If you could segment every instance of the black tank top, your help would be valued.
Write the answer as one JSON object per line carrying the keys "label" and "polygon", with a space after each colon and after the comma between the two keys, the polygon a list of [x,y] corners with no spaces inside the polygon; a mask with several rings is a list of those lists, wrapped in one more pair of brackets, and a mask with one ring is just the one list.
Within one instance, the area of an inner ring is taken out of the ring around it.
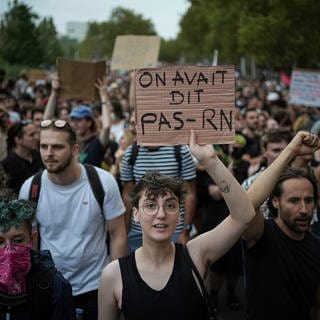
{"label": "black tank top", "polygon": [[122,311],[126,320],[157,320],[208,319],[207,310],[204,300],[193,276],[192,271],[183,254],[181,244],[175,244],[176,251],[173,271],[165,287],[161,290],[154,290],[145,283],[137,270],[134,252],[126,256],[119,259],[119,263],[121,272],[123,286],[122,295]]}

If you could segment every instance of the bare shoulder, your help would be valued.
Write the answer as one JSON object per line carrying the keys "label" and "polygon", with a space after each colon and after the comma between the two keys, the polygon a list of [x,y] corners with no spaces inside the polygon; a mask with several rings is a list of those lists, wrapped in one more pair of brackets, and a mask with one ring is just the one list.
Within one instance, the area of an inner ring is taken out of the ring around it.
{"label": "bare shoulder", "polygon": [[111,284],[115,284],[120,281],[121,281],[121,275],[119,261],[120,260],[116,259],[111,262],[103,269],[101,277],[101,283],[110,285]]}
{"label": "bare shoulder", "polygon": [[122,280],[119,262],[118,258],[117,260],[114,260],[107,265],[102,272],[100,282],[100,291],[103,292],[108,292],[113,295],[116,299],[116,300],[121,302],[122,284]]}

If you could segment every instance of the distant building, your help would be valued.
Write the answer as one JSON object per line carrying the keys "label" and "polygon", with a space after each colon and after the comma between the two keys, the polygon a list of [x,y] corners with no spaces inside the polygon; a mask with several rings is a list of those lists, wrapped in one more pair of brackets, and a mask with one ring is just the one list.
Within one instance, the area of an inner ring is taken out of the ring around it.
{"label": "distant building", "polygon": [[81,41],[85,38],[87,30],[88,30],[88,23],[86,22],[67,22],[67,37],[71,39],[76,39],[77,41]]}

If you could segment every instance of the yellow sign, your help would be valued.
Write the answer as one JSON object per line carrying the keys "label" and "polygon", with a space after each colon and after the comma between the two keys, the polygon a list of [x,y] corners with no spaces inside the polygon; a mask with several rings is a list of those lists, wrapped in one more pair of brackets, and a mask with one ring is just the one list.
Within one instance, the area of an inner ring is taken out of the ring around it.
{"label": "yellow sign", "polygon": [[157,64],[160,46],[160,38],[157,36],[141,36],[127,35],[117,36],[114,48],[111,63],[111,70],[132,70],[136,68],[151,67],[156,67]]}

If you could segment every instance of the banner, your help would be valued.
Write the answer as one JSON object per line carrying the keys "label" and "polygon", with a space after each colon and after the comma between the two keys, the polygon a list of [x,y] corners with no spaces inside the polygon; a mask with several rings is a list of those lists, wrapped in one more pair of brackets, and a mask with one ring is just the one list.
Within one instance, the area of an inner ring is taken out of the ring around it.
{"label": "banner", "polygon": [[320,107],[320,71],[294,70],[292,74],[291,80],[291,84],[289,94],[289,104],[301,105],[315,107]]}
{"label": "banner", "polygon": [[189,144],[190,129],[196,130],[197,142],[201,144],[213,143],[220,144],[233,143],[235,134],[234,123],[235,89],[235,77],[234,66],[176,66],[172,67],[137,69],[135,79],[136,103],[135,113],[137,128],[137,140],[139,144],[148,145],[162,145]]}

